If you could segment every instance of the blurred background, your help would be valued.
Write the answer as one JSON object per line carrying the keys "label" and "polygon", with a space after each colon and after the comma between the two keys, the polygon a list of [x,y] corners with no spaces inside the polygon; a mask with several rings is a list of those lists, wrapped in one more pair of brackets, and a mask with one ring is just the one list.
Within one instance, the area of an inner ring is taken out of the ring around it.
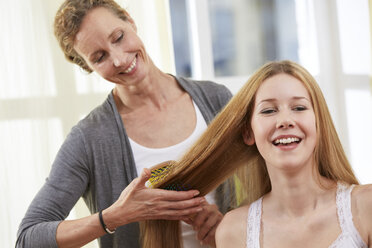
{"label": "blurred background", "polygon": [[[267,61],[289,59],[300,63],[314,75],[323,90],[339,135],[356,174],[361,183],[372,183],[372,141],[371,26],[371,1],[365,0],[116,0],[119,4],[127,9],[137,24],[138,32],[154,62],[164,71],[186,77],[211,80],[224,84],[234,93],[246,82],[250,74]],[[55,155],[71,127],[105,99],[113,87],[111,83],[105,81],[93,73],[89,75],[66,61],[53,35],[53,18],[63,0],[0,0],[0,55],[0,187],[2,200],[0,206],[0,242],[2,247],[14,247],[18,226],[30,202],[46,179]],[[68,218],[82,217],[88,214],[86,206],[80,200]],[[97,247],[96,240],[84,247]]]}

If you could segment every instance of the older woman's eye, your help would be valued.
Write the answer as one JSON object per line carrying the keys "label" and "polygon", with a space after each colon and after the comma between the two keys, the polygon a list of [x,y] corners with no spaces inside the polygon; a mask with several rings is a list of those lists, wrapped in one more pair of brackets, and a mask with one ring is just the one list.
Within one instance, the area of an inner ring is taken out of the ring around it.
{"label": "older woman's eye", "polygon": [[119,42],[123,39],[124,35],[124,33],[121,33],[117,38],[115,41],[115,42]]}
{"label": "older woman's eye", "polygon": [[103,53],[101,54],[95,58],[94,63],[99,63],[103,61],[105,56],[105,54]]}

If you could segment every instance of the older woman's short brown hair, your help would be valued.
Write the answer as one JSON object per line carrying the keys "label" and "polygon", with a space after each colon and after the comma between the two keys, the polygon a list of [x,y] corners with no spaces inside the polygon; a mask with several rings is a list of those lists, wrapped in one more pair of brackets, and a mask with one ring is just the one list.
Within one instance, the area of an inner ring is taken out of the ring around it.
{"label": "older woman's short brown hair", "polygon": [[97,7],[105,7],[111,11],[122,20],[127,21],[129,17],[129,15],[126,10],[119,6],[115,1],[111,0],[66,0],[61,6],[57,12],[55,17],[54,26],[54,33],[58,41],[61,48],[64,53],[67,60],[78,65],[86,71],[90,73],[92,70],[88,65],[84,59],[78,54],[74,48],[74,43],[75,37],[79,30],[83,19],[90,10]]}

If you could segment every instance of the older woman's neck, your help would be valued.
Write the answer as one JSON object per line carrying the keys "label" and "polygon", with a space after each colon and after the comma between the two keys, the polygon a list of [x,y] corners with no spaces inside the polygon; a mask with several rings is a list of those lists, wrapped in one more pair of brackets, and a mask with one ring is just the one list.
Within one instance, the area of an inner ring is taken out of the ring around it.
{"label": "older woman's neck", "polygon": [[147,106],[154,107],[158,109],[162,109],[170,102],[174,99],[178,97],[184,92],[173,77],[160,71],[154,71],[144,78],[144,80],[140,81],[135,85],[130,86],[122,85],[117,85],[114,90],[114,95],[117,100],[120,100],[120,104],[124,107],[129,110],[134,109],[141,107]]}

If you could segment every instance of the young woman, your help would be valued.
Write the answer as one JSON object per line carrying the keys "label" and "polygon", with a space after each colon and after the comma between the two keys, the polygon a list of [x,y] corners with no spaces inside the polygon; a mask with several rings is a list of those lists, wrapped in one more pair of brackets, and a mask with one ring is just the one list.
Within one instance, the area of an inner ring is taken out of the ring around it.
{"label": "young woman", "polygon": [[244,142],[249,146],[256,146],[264,162],[255,166],[264,166],[267,173],[260,175],[265,183],[271,185],[271,189],[253,203],[230,212],[219,226],[217,236],[217,247],[286,247],[372,247],[372,185],[354,186],[358,184],[343,153],[341,144],[335,133],[325,102],[314,80],[299,66],[283,64],[289,69],[273,73],[261,81],[252,103],[253,107],[243,134]]}
{"label": "young woman", "polygon": [[[334,127],[324,98],[314,78],[302,67],[290,61],[269,62],[258,70],[232,99],[190,151],[180,161],[169,164],[170,171],[163,181],[155,185],[162,188],[177,185],[198,189],[203,195],[215,187],[232,173],[237,171],[237,177],[245,204],[227,214],[217,229],[216,238],[217,247],[346,247],[372,247],[372,185],[360,186],[350,166]],[[147,236],[150,241],[153,235],[150,231]],[[183,169],[188,165],[188,170]]]}

